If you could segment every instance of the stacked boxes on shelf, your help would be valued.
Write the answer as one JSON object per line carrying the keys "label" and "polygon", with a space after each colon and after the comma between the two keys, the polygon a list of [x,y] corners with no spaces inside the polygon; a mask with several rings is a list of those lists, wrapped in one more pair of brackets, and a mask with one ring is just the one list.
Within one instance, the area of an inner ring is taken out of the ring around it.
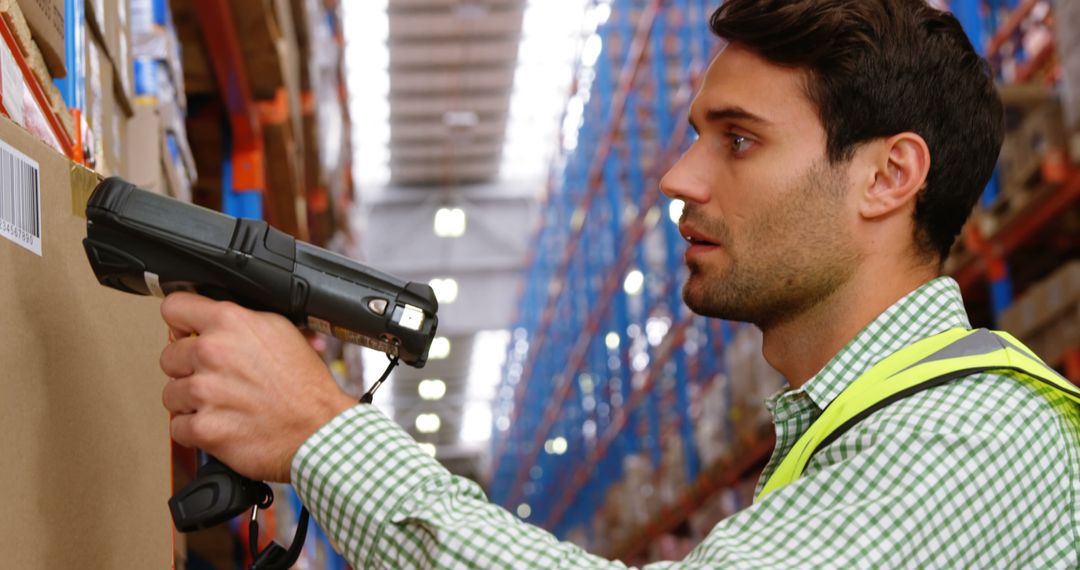
{"label": "stacked boxes on shelf", "polygon": [[[0,0],[0,16],[11,38],[0,41],[0,76],[4,84],[0,87],[0,104],[9,118],[60,152],[67,154],[76,139],[76,123],[60,91],[53,82],[53,78],[63,78],[68,74],[63,56],[65,39],[63,2],[18,2],[14,0]],[[26,64],[26,74],[18,63],[19,59]],[[58,121],[57,126],[50,123],[50,115]]]}
{"label": "stacked boxes on shelf", "polygon": [[[1075,257],[1075,249],[1065,236],[1075,235],[1080,193],[1080,49],[1080,11],[1074,2],[1043,0],[1012,2],[1000,0],[953,0],[951,4],[976,45],[982,45],[997,77],[1005,109],[1006,134],[996,175],[944,268],[961,285],[974,326],[992,327],[1017,317],[1013,291],[1021,294]],[[1066,357],[1062,366],[1067,376],[1080,381],[1080,359]]]}
{"label": "stacked boxes on shelf", "polygon": [[[990,59],[998,71],[1002,81],[1007,84],[1023,83],[1045,78],[1046,63],[1054,58],[1055,32],[1053,23],[1056,19],[1051,0],[1030,1],[1021,3],[1010,0],[952,0],[953,10],[962,10],[971,5],[981,3],[986,4],[977,8],[983,17],[982,29],[986,31],[986,38],[979,34],[972,34],[973,29],[968,30],[976,45],[984,45],[989,38]],[[1013,20],[1017,25],[1008,35],[994,33]]]}
{"label": "stacked boxes on shelf", "polygon": [[[563,134],[564,147],[558,157],[526,274],[501,395],[492,409],[495,423],[490,494],[493,500],[562,536],[572,536],[591,550],[609,555],[644,549],[654,536],[643,536],[712,471],[712,461],[731,458],[735,433],[725,426],[733,411],[725,346],[733,338],[731,325],[692,315],[681,302],[683,241],[674,222],[673,203],[656,191],[660,175],[692,141],[685,117],[698,78],[717,46],[706,25],[713,6],[705,1],[613,0],[609,19],[596,30],[604,48],[596,63],[579,67],[574,96],[584,111],[581,122],[566,121],[575,131]],[[759,420],[764,410],[760,397],[755,411],[741,414],[748,421]],[[564,439],[566,452],[552,452],[549,442]],[[758,373],[748,360],[745,375]],[[712,394],[707,405],[697,403]]]}
{"label": "stacked boxes on shelf", "polygon": [[129,15],[129,0],[86,0],[86,20],[96,42],[88,42],[88,48],[95,43],[102,48],[96,56],[99,60],[96,68],[103,76],[108,73],[107,83],[102,88],[102,118],[96,132],[100,134],[101,152],[110,174],[128,175],[130,143],[129,145],[128,121],[134,113],[133,103],[134,93],[131,22]]}
{"label": "stacked boxes on shelf", "polygon": [[1068,174],[1068,159],[1067,140],[1060,98],[1054,89],[1037,84],[1003,85],[1000,90],[1005,107],[1006,134],[999,159],[999,190],[995,200],[984,205],[979,218],[980,228],[985,235],[991,236],[1002,226],[1006,224],[1033,199],[1038,199],[1040,192],[1064,182]]}
{"label": "stacked boxes on shelf", "polygon": [[1056,18],[1056,40],[1061,69],[1061,90],[1064,107],[1066,124],[1070,134],[1070,155],[1073,162],[1080,165],[1080,4],[1074,1],[1064,0],[1057,0],[1055,4]]}
{"label": "stacked boxes on shelf", "polygon": [[129,127],[129,138],[143,142],[130,148],[129,175],[133,183],[149,190],[172,196],[184,201],[192,202],[192,187],[198,175],[185,123],[187,104],[180,46],[167,0],[130,0],[130,33],[133,58],[132,82],[134,97],[133,108],[135,116]]}
{"label": "stacked boxes on shelf", "polygon": [[1067,352],[1080,346],[1080,260],[1074,260],[1061,267],[1047,278],[1029,287],[1000,318],[1000,326],[1020,339],[1052,366],[1061,366]]}
{"label": "stacked boxes on shelf", "polygon": [[335,2],[324,2],[320,0],[305,0],[292,3],[297,27],[297,42],[303,55],[300,61],[303,145],[306,166],[304,182],[312,240],[318,243],[327,243],[338,231],[347,231],[347,224],[343,223],[352,199],[351,170],[351,144],[347,134],[349,127],[344,85],[342,48],[344,43],[340,9]]}

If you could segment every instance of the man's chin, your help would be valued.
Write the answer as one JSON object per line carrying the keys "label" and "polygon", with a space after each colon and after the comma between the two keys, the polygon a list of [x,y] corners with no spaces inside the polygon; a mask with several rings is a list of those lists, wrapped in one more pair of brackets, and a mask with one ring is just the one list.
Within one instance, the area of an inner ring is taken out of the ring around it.
{"label": "man's chin", "polygon": [[741,321],[748,320],[747,307],[741,304],[748,300],[736,295],[729,289],[720,289],[719,284],[721,278],[717,277],[706,279],[704,275],[692,271],[682,290],[682,298],[684,303],[696,314],[706,317]]}
{"label": "man's chin", "polygon": [[683,301],[694,313],[705,316],[713,316],[714,311],[709,309],[714,309],[708,301],[708,296],[705,290],[703,280],[699,274],[696,278],[693,272],[682,288],[682,297]]}

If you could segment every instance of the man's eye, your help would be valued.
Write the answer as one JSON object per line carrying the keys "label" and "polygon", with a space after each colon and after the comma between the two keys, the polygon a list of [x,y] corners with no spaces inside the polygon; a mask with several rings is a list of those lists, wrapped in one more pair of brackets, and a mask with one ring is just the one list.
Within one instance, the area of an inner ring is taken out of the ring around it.
{"label": "man's eye", "polygon": [[746,137],[735,134],[730,135],[732,151],[737,154],[741,154],[749,150],[753,143]]}

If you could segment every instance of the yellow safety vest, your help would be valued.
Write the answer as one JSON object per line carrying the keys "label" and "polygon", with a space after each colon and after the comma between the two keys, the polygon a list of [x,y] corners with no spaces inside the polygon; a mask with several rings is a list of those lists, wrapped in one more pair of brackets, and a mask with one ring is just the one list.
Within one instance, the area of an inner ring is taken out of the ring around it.
{"label": "yellow safety vest", "polygon": [[986,371],[1013,371],[1021,373],[1029,382],[1046,384],[1057,389],[1080,405],[1080,389],[1061,376],[1036,356],[1018,340],[1008,333],[984,329],[972,330],[957,328],[922,340],[887,357],[853,382],[828,406],[796,443],[763,487],[755,502],[800,477],[813,454],[874,412],[896,401],[925,389],[940,385],[955,379]]}

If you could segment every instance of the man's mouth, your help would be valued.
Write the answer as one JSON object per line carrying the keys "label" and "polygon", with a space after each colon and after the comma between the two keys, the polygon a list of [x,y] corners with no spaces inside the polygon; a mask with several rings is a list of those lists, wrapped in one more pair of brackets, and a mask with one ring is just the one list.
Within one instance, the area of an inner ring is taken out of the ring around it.
{"label": "man's mouth", "polygon": [[706,236],[691,226],[684,224],[680,224],[679,230],[683,238],[687,241],[690,246],[718,246],[719,243]]}

